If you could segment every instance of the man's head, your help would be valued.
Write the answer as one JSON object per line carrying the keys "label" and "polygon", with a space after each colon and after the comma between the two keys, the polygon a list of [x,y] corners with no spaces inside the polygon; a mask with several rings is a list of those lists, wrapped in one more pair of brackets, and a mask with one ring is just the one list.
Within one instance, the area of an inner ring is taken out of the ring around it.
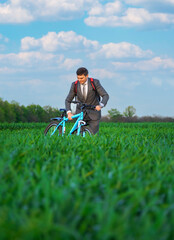
{"label": "man's head", "polygon": [[76,70],[78,71],[76,71],[77,77],[78,81],[79,79],[80,84],[83,84],[87,81],[88,77],[88,70],[86,68],[82,67]]}

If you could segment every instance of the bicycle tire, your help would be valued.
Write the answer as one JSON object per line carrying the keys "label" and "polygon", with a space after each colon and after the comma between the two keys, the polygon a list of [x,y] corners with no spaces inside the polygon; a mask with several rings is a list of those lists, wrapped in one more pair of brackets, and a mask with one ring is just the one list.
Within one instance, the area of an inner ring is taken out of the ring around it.
{"label": "bicycle tire", "polygon": [[82,129],[82,131],[81,135],[84,137],[93,135],[94,134],[90,131],[92,130],[88,130],[90,129],[86,127],[87,128]]}
{"label": "bicycle tire", "polygon": [[[53,121],[45,128],[44,133],[45,137],[46,135],[50,135],[51,137],[51,135],[59,123],[60,122],[54,121]],[[62,126],[59,126],[58,129],[59,135],[62,135]]]}
{"label": "bicycle tire", "polygon": [[[92,131],[90,130],[88,129],[90,128],[84,127],[83,126],[80,132],[80,136],[85,137],[85,136],[89,136],[93,135]],[[77,135],[77,130],[76,130],[71,134]]]}

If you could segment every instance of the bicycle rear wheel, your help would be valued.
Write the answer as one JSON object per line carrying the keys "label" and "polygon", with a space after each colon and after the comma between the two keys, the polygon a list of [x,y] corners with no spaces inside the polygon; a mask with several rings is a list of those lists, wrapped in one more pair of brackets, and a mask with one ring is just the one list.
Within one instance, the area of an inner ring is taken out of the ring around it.
{"label": "bicycle rear wheel", "polygon": [[[45,128],[44,133],[45,137],[47,135],[51,136],[54,131],[59,123],[60,122],[54,121],[53,121]],[[62,126],[59,126],[58,129],[57,128],[59,134],[57,135],[62,135]]]}

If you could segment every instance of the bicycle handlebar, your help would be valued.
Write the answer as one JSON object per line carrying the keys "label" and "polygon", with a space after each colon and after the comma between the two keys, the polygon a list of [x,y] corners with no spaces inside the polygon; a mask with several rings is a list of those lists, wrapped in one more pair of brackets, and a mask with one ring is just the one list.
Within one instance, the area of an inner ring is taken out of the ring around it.
{"label": "bicycle handlebar", "polygon": [[90,108],[94,109],[97,107],[94,105],[88,105],[84,103],[82,103],[78,101],[73,101],[70,103],[79,104],[82,109],[86,108]]}

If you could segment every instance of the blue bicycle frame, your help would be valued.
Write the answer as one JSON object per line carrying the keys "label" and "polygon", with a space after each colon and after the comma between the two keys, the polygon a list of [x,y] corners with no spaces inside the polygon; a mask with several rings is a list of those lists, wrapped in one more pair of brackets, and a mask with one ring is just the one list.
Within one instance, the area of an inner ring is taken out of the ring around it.
{"label": "blue bicycle frame", "polygon": [[[77,118],[77,119],[72,128],[69,134],[70,135],[76,130],[77,130],[77,134],[75,135],[80,135],[81,127],[87,124],[85,123],[87,122],[83,121],[83,112],[81,112],[81,113],[73,115],[72,118],[73,119]],[[58,125],[57,126],[51,135],[51,136],[55,133],[59,126],[62,126],[62,136],[64,135],[65,131],[65,123],[69,120],[68,118],[64,116],[63,118],[54,118],[51,120],[59,120],[59,122],[60,121]],[[60,119],[61,120],[62,120],[61,122]]]}

